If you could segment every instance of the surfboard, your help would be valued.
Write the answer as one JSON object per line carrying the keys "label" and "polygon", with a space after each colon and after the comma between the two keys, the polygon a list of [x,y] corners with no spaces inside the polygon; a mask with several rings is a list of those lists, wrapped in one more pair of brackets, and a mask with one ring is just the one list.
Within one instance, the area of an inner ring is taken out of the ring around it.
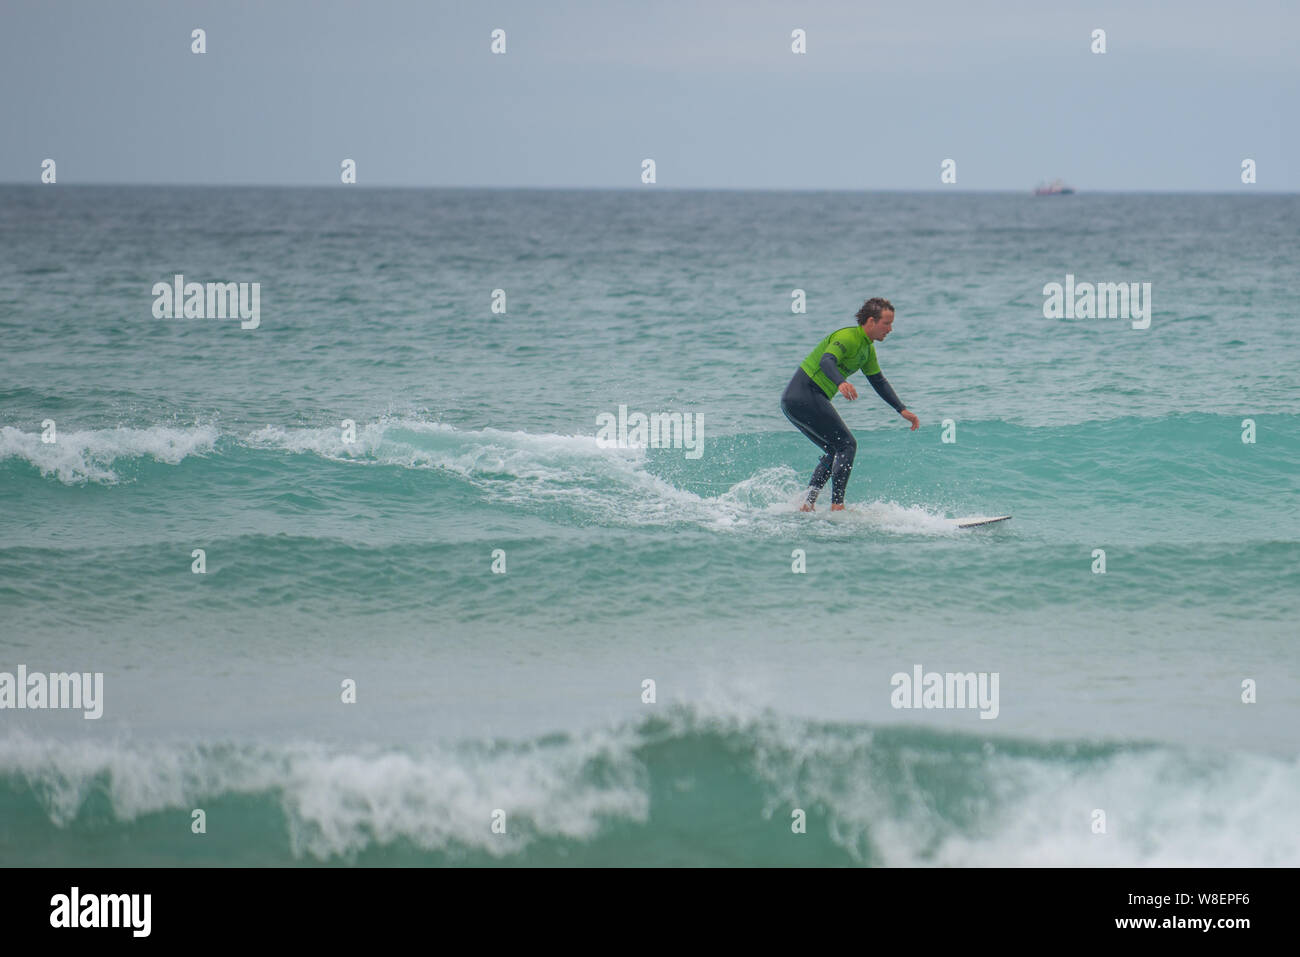
{"label": "surfboard", "polygon": [[1001,516],[968,516],[951,519],[950,520],[957,528],[969,528],[982,526],[1002,522],[1011,519],[1012,515],[1003,515]]}

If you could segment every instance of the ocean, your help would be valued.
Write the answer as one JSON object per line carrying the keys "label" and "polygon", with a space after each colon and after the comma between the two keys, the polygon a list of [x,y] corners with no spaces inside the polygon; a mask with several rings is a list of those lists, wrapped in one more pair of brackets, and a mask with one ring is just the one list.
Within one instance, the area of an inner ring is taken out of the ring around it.
{"label": "ocean", "polygon": [[[7,865],[866,866],[1123,865],[1300,865],[1300,385],[1295,374],[1300,197],[1291,195],[898,193],[86,187],[0,185],[0,705],[5,672],[102,674],[99,718],[15,693],[0,713],[0,862]],[[876,348],[885,375],[922,424],[915,433],[856,376],[861,399],[834,403],[859,440],[844,513],[796,510],[819,453],[780,413],[779,397],[800,359],[874,295],[895,304],[894,332]],[[1045,317],[1045,285],[1150,282],[1150,319]],[[160,302],[178,274],[187,282],[259,284],[257,320],[169,317]],[[641,414],[697,422],[696,443],[609,443],[600,423]],[[913,697],[907,682],[928,674],[977,676],[990,700]],[[958,531],[952,516],[1010,514],[1004,524]]]}

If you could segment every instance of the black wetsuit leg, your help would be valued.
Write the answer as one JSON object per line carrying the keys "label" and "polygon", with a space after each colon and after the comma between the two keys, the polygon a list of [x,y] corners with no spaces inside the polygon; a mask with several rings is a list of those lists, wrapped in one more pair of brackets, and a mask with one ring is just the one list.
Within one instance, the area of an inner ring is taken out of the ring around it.
{"label": "black wetsuit leg", "polygon": [[842,504],[856,453],[856,441],[820,387],[800,368],[795,373],[782,396],[780,404],[784,414],[796,427],[825,453],[812,474],[806,500],[812,504],[828,479],[832,482],[832,504]]}

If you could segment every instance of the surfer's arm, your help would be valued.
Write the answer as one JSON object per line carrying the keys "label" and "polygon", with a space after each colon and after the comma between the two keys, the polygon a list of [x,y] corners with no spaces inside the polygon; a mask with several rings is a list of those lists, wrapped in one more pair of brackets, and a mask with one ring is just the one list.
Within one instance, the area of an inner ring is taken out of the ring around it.
{"label": "surfer's arm", "polygon": [[915,431],[919,426],[919,418],[905,407],[881,372],[877,372],[866,377],[877,393],[885,402],[889,404],[902,416],[911,423],[911,430]]}
{"label": "surfer's arm", "polygon": [[836,358],[833,354],[826,352],[821,357],[819,364],[820,368],[837,387],[847,380],[839,371]]}
{"label": "surfer's arm", "polygon": [[858,397],[856,389],[839,371],[836,358],[832,353],[827,352],[822,355],[819,366],[836,387],[837,390],[849,400],[854,400]]}
{"label": "surfer's arm", "polygon": [[869,382],[879,396],[899,413],[904,412],[906,408],[896,394],[883,373],[878,372],[867,376]]}

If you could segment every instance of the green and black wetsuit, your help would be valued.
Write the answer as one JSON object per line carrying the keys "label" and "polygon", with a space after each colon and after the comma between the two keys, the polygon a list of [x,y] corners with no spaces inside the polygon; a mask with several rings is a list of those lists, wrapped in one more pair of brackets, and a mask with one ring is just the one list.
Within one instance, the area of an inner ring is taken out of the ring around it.
{"label": "green and black wetsuit", "polygon": [[806,500],[812,504],[829,478],[832,482],[832,503],[841,505],[856,453],[856,440],[831,404],[831,400],[848,375],[860,370],[883,400],[900,412],[905,408],[879,369],[873,341],[856,325],[836,330],[822,340],[802,362],[787,386],[780,403],[783,412],[790,421],[825,453],[812,474]]}

